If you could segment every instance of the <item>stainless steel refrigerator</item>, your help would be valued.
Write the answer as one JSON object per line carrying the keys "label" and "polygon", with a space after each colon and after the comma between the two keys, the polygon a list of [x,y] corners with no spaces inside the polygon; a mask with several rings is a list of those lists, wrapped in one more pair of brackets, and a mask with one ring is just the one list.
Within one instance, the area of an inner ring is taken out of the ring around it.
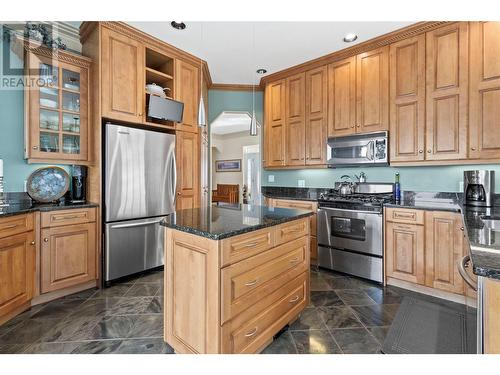
{"label": "stainless steel refrigerator", "polygon": [[163,231],[159,223],[164,216],[175,211],[176,182],[175,139],[174,135],[107,123],[105,131],[105,170],[104,177],[105,225],[104,281],[108,282],[119,278],[163,265]]}

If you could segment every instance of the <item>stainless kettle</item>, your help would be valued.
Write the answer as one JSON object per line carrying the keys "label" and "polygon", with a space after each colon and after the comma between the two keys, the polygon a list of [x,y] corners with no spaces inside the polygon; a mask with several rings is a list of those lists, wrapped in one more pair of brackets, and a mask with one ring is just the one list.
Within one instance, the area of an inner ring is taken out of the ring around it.
{"label": "stainless kettle", "polygon": [[[354,193],[354,186],[353,182],[349,181],[343,181],[339,183],[339,194],[342,196],[350,195]],[[344,175],[340,178],[349,178],[350,180],[350,176],[346,175]]]}

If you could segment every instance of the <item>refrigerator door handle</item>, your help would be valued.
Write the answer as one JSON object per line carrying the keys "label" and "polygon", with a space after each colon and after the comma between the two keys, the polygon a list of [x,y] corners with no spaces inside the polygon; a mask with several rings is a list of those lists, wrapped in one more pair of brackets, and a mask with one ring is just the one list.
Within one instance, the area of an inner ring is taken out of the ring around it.
{"label": "refrigerator door handle", "polygon": [[159,219],[154,221],[148,221],[137,223],[129,223],[114,225],[111,226],[111,229],[117,229],[130,228],[135,227],[146,226],[159,223],[164,219],[162,218]]}
{"label": "refrigerator door handle", "polygon": [[173,156],[172,159],[173,164],[172,171],[172,187],[171,192],[172,190],[173,200],[174,210],[175,210],[177,199],[177,171],[175,151],[174,151],[172,155]]}

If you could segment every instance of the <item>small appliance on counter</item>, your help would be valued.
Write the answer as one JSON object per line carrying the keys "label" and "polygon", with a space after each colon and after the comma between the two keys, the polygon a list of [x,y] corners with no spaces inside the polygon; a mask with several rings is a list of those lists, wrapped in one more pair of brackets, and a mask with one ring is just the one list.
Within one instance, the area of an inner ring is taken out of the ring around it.
{"label": "small appliance on counter", "polygon": [[86,166],[74,165],[72,167],[71,190],[71,203],[86,203],[86,188],[87,168]]}
{"label": "small appliance on counter", "polygon": [[464,201],[465,205],[472,206],[490,207],[493,205],[494,191],[494,171],[482,170],[471,170],[467,171],[464,171]]}

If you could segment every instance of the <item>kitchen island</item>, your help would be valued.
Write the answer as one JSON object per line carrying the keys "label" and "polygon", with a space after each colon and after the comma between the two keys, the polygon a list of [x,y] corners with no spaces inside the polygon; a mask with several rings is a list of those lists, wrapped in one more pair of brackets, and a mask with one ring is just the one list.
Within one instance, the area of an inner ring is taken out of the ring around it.
{"label": "kitchen island", "polygon": [[223,207],[206,207],[176,211],[160,223],[165,227],[165,282],[164,339],[178,353],[257,353],[266,347],[280,330],[295,319],[309,303],[309,272],[310,232],[309,217],[313,213],[302,210],[243,205],[230,205]]}

